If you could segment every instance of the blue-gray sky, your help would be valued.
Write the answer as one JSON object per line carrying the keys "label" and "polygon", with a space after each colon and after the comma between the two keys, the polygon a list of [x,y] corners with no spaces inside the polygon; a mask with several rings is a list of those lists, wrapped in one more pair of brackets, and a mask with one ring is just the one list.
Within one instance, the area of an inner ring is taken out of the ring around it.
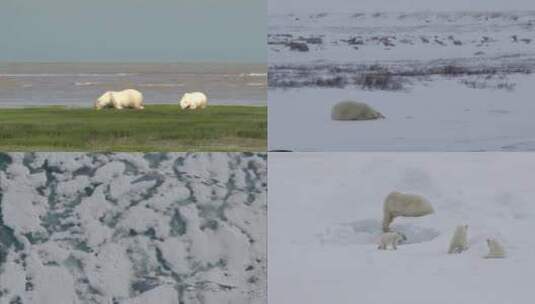
{"label": "blue-gray sky", "polygon": [[266,62],[266,42],[267,8],[266,0],[0,0],[0,61],[32,61],[47,62],[105,61],[184,62],[191,61]]}

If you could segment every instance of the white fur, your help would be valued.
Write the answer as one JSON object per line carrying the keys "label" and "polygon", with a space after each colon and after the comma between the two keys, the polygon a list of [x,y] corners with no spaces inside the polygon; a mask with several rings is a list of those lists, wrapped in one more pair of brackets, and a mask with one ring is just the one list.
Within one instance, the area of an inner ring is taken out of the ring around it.
{"label": "white fur", "polygon": [[489,253],[484,257],[487,258],[505,258],[506,255],[504,247],[495,239],[487,239],[487,244],[489,248]]}
{"label": "white fur", "polygon": [[367,104],[361,102],[347,101],[343,101],[334,105],[331,111],[331,119],[336,120],[369,120],[385,118],[384,115],[377,111]]}
{"label": "white fur", "polygon": [[467,233],[468,225],[460,225],[458,226],[457,226],[453,236],[450,242],[450,244],[448,252],[449,254],[456,253],[460,253],[468,249],[467,242]]}
{"label": "white fur", "polygon": [[207,98],[205,94],[200,92],[195,92],[191,93],[185,93],[181,99],[180,101],[180,105],[181,109],[189,109],[193,110],[198,109],[204,109],[207,105]]}
{"label": "white fur", "polygon": [[397,246],[400,242],[400,241],[405,239],[405,237],[401,234],[397,232],[388,232],[382,234],[379,240],[379,244],[378,249],[382,250],[386,250],[390,246],[391,246],[393,250],[397,250]]}
{"label": "white fur", "polygon": [[391,192],[384,201],[383,211],[384,215],[383,220],[383,231],[386,232],[390,231],[389,225],[391,224],[395,217],[401,216],[408,217],[418,217],[432,214],[434,210],[430,203],[426,199],[419,195],[396,192]]}
{"label": "white fur", "polygon": [[98,98],[95,104],[95,108],[98,110],[108,107],[112,107],[116,109],[131,108],[140,110],[144,108],[143,103],[143,97],[142,93],[136,90],[130,89],[120,91],[108,91]]}

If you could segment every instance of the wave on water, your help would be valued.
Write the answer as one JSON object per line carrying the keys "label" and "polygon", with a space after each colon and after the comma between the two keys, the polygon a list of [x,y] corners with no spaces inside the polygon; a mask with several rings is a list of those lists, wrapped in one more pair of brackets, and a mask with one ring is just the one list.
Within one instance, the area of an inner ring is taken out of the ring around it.
{"label": "wave on water", "polygon": [[144,83],[146,84],[141,84],[138,86],[143,87],[183,87],[184,85],[185,84],[177,83]]}
{"label": "wave on water", "polygon": [[246,84],[248,85],[246,86],[259,87],[265,86],[268,84],[265,82],[251,82]]}
{"label": "wave on water", "polygon": [[266,77],[267,75],[267,73],[243,73],[239,75],[242,77]]}
{"label": "wave on water", "polygon": [[137,75],[134,73],[112,73],[108,74],[94,73],[5,73],[0,75],[0,77],[11,77],[15,78],[20,77],[124,77]]}
{"label": "wave on water", "polygon": [[74,85],[77,86],[91,86],[99,84],[98,82],[75,82]]}

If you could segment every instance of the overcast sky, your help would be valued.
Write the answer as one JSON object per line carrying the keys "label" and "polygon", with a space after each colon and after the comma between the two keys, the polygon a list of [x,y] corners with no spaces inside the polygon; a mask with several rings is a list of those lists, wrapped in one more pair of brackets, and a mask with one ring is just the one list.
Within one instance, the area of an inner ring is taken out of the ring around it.
{"label": "overcast sky", "polygon": [[0,0],[0,61],[148,61],[152,62],[167,61],[223,61],[266,62],[266,0]]}
{"label": "overcast sky", "polygon": [[428,10],[445,10],[449,11],[468,10],[482,10],[486,11],[493,10],[535,10],[535,0],[321,0],[269,0],[269,9],[270,13],[300,12],[317,12],[328,11],[332,12],[363,11],[376,11],[380,10],[387,11],[405,11]]}

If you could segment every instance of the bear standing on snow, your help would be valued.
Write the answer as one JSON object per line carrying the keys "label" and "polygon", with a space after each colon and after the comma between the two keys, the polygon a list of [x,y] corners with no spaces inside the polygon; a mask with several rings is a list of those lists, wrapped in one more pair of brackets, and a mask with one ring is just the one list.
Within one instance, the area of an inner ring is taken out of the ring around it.
{"label": "bear standing on snow", "polygon": [[108,107],[112,107],[116,109],[131,108],[135,109],[140,110],[144,108],[143,103],[143,97],[142,93],[136,90],[132,89],[129,89],[121,91],[108,91],[98,98],[95,104],[95,109],[99,110]]}
{"label": "bear standing on snow", "polygon": [[379,244],[378,249],[381,250],[385,250],[390,246],[391,246],[393,250],[397,250],[397,246],[402,240],[406,240],[406,238],[403,234],[396,232],[388,232],[382,234],[379,240]]}
{"label": "bear standing on snow", "polygon": [[487,258],[505,258],[505,251],[502,245],[495,239],[487,239],[487,244],[489,248],[489,253],[484,257]]}
{"label": "bear standing on snow", "polygon": [[396,192],[391,192],[385,200],[383,208],[383,232],[389,232],[390,228],[389,227],[395,217],[401,216],[408,217],[419,217],[434,213],[434,209],[426,199],[419,195]]}
{"label": "bear standing on snow", "polygon": [[451,240],[448,252],[449,254],[456,253],[460,253],[468,249],[467,242],[467,233],[468,225],[458,225]]}
{"label": "bear standing on snow", "polygon": [[200,92],[195,92],[191,93],[185,93],[181,99],[180,102],[180,106],[182,110],[189,109],[193,110],[198,109],[204,109],[207,105],[207,98],[205,94]]}

